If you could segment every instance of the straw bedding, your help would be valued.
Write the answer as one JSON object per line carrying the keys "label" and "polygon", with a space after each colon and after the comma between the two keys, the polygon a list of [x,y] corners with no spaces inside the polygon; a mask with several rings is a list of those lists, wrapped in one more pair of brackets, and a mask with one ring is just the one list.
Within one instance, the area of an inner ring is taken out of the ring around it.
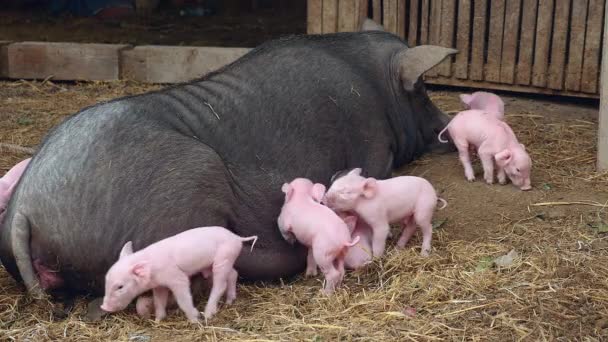
{"label": "straw bedding", "polygon": [[[62,317],[46,302],[34,303],[4,270],[0,270],[0,339],[41,341],[62,339],[70,341],[85,340],[131,341],[200,340],[260,341],[267,340],[347,341],[368,340],[495,340],[579,340],[598,341],[608,337],[608,251],[606,212],[608,174],[594,172],[597,135],[597,104],[581,106],[570,103],[550,103],[545,100],[505,97],[507,119],[533,157],[533,191],[523,193],[511,186],[487,185],[479,181],[467,183],[455,154],[427,156],[395,173],[419,175],[429,179],[449,205],[436,213],[432,255],[428,259],[419,257],[421,239],[417,235],[404,250],[394,250],[395,240],[389,241],[387,255],[364,270],[347,273],[343,287],[331,298],[321,295],[322,277],[285,279],[275,283],[239,283],[237,300],[233,306],[223,307],[214,319],[198,326],[189,325],[180,311],[174,309],[162,323],[137,318],[133,308],[95,322],[85,322],[86,302],[80,298],[68,317]],[[0,82],[0,142],[32,147],[39,143],[44,134],[66,116],[85,106],[122,95],[138,93],[160,87],[121,82],[71,84],[22,82]],[[432,92],[432,98],[445,112],[454,113],[461,109],[456,92]],[[0,154],[0,175],[28,154],[2,150]],[[501,267],[492,260],[514,249],[518,256]],[[205,300],[197,304],[202,311]]]}

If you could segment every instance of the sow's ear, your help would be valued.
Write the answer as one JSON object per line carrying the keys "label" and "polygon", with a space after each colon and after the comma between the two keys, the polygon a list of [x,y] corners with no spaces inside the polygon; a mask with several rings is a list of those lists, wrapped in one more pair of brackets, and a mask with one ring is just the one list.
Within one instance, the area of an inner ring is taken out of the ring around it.
{"label": "sow's ear", "polygon": [[120,259],[128,255],[133,254],[132,242],[130,241],[128,241],[123,247],[120,253],[119,258]]}
{"label": "sow's ear", "polygon": [[383,26],[368,18],[364,20],[364,21],[360,27],[360,31],[385,31],[384,27]]}
{"label": "sow's ear", "polygon": [[458,50],[455,49],[429,45],[422,45],[415,47],[406,49],[400,53],[398,58],[399,68],[399,76],[406,91],[411,91],[414,89],[414,85],[420,77],[425,72],[441,62],[446,58],[451,55],[458,53]]}

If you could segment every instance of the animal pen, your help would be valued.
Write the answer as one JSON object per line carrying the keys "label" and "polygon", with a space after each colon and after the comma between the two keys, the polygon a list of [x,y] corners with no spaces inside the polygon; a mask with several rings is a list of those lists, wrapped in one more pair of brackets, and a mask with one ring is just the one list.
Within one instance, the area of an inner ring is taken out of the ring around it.
{"label": "animal pen", "polygon": [[[0,340],[57,341],[170,341],[174,340],[245,341],[343,341],[470,340],[515,341],[565,340],[600,341],[608,339],[608,219],[606,211],[608,172],[596,172],[596,140],[599,135],[599,161],[608,168],[608,101],[601,100],[600,131],[597,135],[597,110],[594,99],[608,97],[599,77],[600,63],[608,76],[608,54],[601,54],[608,38],[604,33],[604,1],[580,0],[483,0],[404,1],[308,0],[308,33],[355,31],[367,16],[415,45],[432,44],[457,47],[461,52],[430,71],[424,78],[430,84],[504,90],[506,118],[534,159],[533,190],[522,192],[509,185],[487,185],[482,181],[466,182],[456,153],[425,155],[408,166],[395,170],[394,175],[413,175],[427,178],[450,205],[437,213],[433,225],[433,251],[428,259],[419,257],[419,238],[399,251],[392,240],[384,258],[363,269],[347,273],[342,289],[331,299],[318,294],[323,278],[298,276],[274,282],[239,283],[237,301],[231,306],[223,306],[216,318],[200,325],[190,325],[180,311],[172,311],[163,322],[139,318],[134,307],[88,323],[89,297],[63,302],[32,301],[20,285],[0,266]],[[67,43],[56,38],[45,42],[0,35],[0,143],[37,147],[52,128],[81,109],[108,100],[160,90],[164,84],[182,82],[221,67],[248,52],[253,45],[241,45],[228,40],[221,46],[211,43],[178,45],[179,41],[107,41],[100,45],[96,39]],[[443,113],[454,114],[463,108],[456,92],[435,87],[428,92],[432,101]],[[8,151],[0,146],[0,175],[32,153],[25,150]],[[555,101],[544,96],[518,96],[526,93],[563,96],[569,101]],[[207,19],[200,19],[201,26],[214,26]],[[303,14],[297,31],[304,32]]]}
{"label": "animal pen", "polygon": [[[308,33],[330,33],[356,30],[365,18],[370,18],[407,41],[410,47],[427,44],[456,48],[460,52],[454,57],[450,57],[426,73],[424,77],[426,83],[432,84],[512,91],[516,92],[599,98],[601,81],[600,75],[605,6],[605,0],[370,0],[355,1],[343,0],[308,0]],[[598,144],[598,165],[600,169],[608,169],[608,106],[603,95]]]}

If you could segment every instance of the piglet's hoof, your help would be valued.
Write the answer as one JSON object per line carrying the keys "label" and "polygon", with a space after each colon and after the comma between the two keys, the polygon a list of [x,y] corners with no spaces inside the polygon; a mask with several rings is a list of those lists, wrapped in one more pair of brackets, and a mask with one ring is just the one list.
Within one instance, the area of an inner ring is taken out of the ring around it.
{"label": "piglet's hoof", "polygon": [[430,255],[430,251],[428,250],[422,250],[420,254],[423,257],[429,257]]}
{"label": "piglet's hoof", "polygon": [[89,303],[87,307],[87,312],[85,315],[85,320],[92,322],[94,322],[98,321],[104,316],[108,314],[109,313],[105,311],[100,308],[100,307],[103,302],[103,298],[102,297],[94,299],[90,302]]}

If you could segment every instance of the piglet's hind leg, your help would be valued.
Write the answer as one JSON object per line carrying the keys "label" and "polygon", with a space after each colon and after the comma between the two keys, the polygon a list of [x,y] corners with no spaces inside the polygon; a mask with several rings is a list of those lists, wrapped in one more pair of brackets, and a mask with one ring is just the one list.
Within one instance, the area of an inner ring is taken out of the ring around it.
{"label": "piglet's hind leg", "polygon": [[233,303],[236,298],[237,284],[238,275],[237,271],[233,268],[229,275],[228,282],[228,287],[226,297],[226,304],[230,305],[231,304]]}

